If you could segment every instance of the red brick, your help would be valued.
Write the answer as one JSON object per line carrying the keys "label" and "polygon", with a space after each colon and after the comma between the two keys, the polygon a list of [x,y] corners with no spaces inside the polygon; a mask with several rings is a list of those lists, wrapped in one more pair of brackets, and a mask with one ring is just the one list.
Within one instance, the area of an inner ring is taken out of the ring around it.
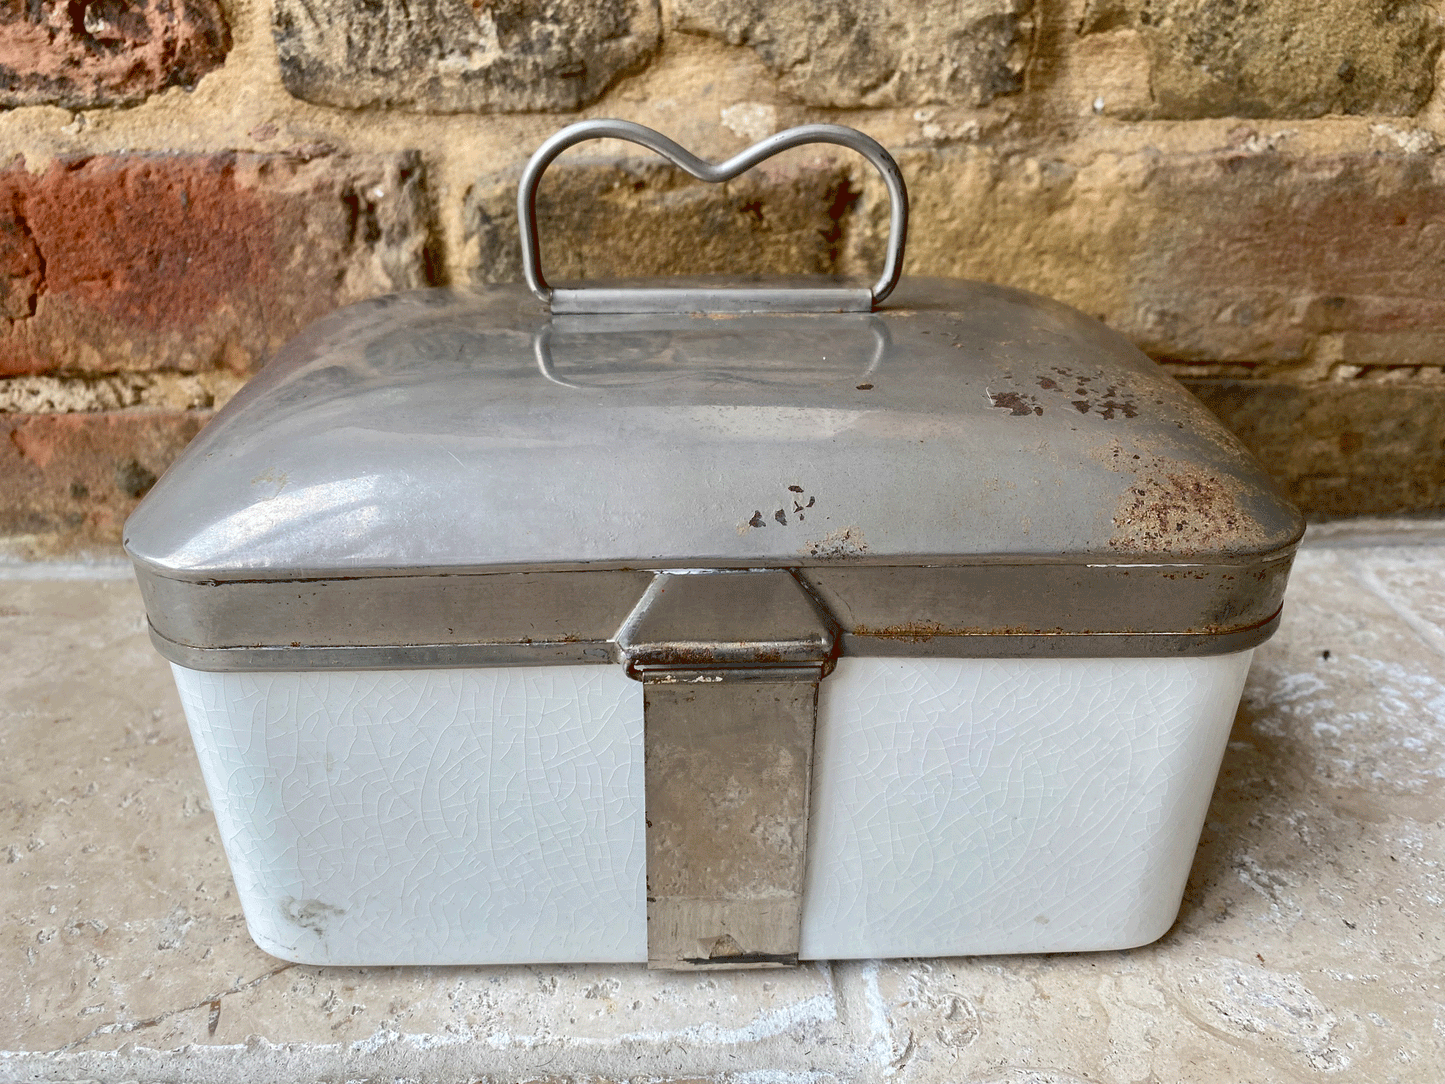
{"label": "red brick", "polygon": [[147,489],[211,416],[206,411],[134,411],[86,414],[0,415],[0,537],[9,537],[24,556],[40,557],[119,544],[122,523]]}
{"label": "red brick", "polygon": [[228,368],[249,372],[306,323],[341,304],[369,295],[426,284],[430,230],[417,155],[303,157],[228,153],[209,155],[117,155],[57,161],[41,174],[31,174],[20,163],[0,172],[0,314],[0,375],[37,372]]}
{"label": "red brick", "polygon": [[231,45],[230,31],[220,5],[214,0],[5,0],[0,3],[0,107],[47,104],[75,108],[136,103],[169,86],[192,87],[205,74],[221,65]]}
{"label": "red brick", "polygon": [[15,212],[14,200],[5,217],[0,217],[0,315],[11,321],[33,316],[44,269],[38,248],[23,218]]}

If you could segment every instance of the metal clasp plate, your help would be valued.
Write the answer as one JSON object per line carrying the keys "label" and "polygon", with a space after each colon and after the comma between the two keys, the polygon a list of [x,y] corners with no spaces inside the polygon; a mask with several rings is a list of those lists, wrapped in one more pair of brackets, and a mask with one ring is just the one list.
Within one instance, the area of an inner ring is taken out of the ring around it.
{"label": "metal clasp plate", "polygon": [[645,683],[648,967],[661,969],[764,968],[797,964],[818,683],[832,665],[838,639],[828,619],[799,582],[787,571],[659,573],[616,639],[631,676]]}

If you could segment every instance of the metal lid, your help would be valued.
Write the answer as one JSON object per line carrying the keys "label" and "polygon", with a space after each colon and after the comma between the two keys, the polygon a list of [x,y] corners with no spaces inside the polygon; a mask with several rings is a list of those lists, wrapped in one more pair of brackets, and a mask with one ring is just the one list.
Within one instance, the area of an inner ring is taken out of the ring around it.
{"label": "metal lid", "polygon": [[[656,569],[791,568],[830,609],[845,635],[881,651],[959,653],[1036,650],[1018,637],[1103,636],[1114,642],[1049,648],[1070,653],[1150,653],[1117,637],[1174,635],[1172,650],[1228,649],[1221,636],[1268,629],[1303,522],[1252,458],[1194,398],[1119,335],[1072,308],[1020,291],[978,283],[905,279],[881,311],[552,315],[524,286],[419,291],[360,303],[322,320],[292,342],[222,410],[153,489],[127,524],[126,539],[162,638],[189,650],[280,650],[483,643],[607,643]],[[557,601],[541,604],[535,589],[482,604],[487,618],[419,597],[460,576],[497,586],[541,573],[567,573]],[[236,598],[282,581],[328,581],[326,617],[236,616]],[[319,665],[382,665],[395,654],[328,662]],[[690,283],[679,297],[704,297],[719,284]],[[775,297],[789,283],[769,280],[753,296]],[[229,583],[228,592],[184,590]]]}
{"label": "metal lid", "polygon": [[357,305],[322,322],[288,347],[227,406],[156,486],[127,526],[127,547],[136,561],[188,579],[318,575],[365,570],[808,566],[834,561],[935,565],[991,557],[1216,561],[1271,552],[1291,544],[1300,525],[1256,463],[1197,401],[1122,338],[1074,310],[1021,292],[973,283],[912,281],[889,310],[867,315],[620,316],[552,318],[521,288],[420,292]]}

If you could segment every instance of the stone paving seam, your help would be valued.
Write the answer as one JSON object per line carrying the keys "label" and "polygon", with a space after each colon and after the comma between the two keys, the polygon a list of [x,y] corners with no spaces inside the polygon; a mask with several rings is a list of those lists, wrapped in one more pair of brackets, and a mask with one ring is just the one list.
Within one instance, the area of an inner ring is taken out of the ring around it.
{"label": "stone paving seam", "polygon": [[[1417,613],[1381,582],[1375,571],[1366,564],[1363,555],[1344,558],[1345,566],[1357,581],[1379,599],[1426,645],[1440,655],[1445,656],[1445,631]],[[1439,568],[1445,568],[1445,548],[1434,554],[1436,560],[1431,562]]]}

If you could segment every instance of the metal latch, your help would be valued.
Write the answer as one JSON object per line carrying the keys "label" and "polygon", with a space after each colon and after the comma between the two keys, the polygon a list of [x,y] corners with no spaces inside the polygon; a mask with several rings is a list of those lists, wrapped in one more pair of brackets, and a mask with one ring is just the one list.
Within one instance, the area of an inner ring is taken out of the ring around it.
{"label": "metal latch", "polygon": [[648,967],[662,969],[759,968],[795,965],[798,957],[818,682],[832,668],[838,638],[825,613],[790,572],[771,571],[659,573],[615,639],[631,676],[644,683],[647,852]]}

